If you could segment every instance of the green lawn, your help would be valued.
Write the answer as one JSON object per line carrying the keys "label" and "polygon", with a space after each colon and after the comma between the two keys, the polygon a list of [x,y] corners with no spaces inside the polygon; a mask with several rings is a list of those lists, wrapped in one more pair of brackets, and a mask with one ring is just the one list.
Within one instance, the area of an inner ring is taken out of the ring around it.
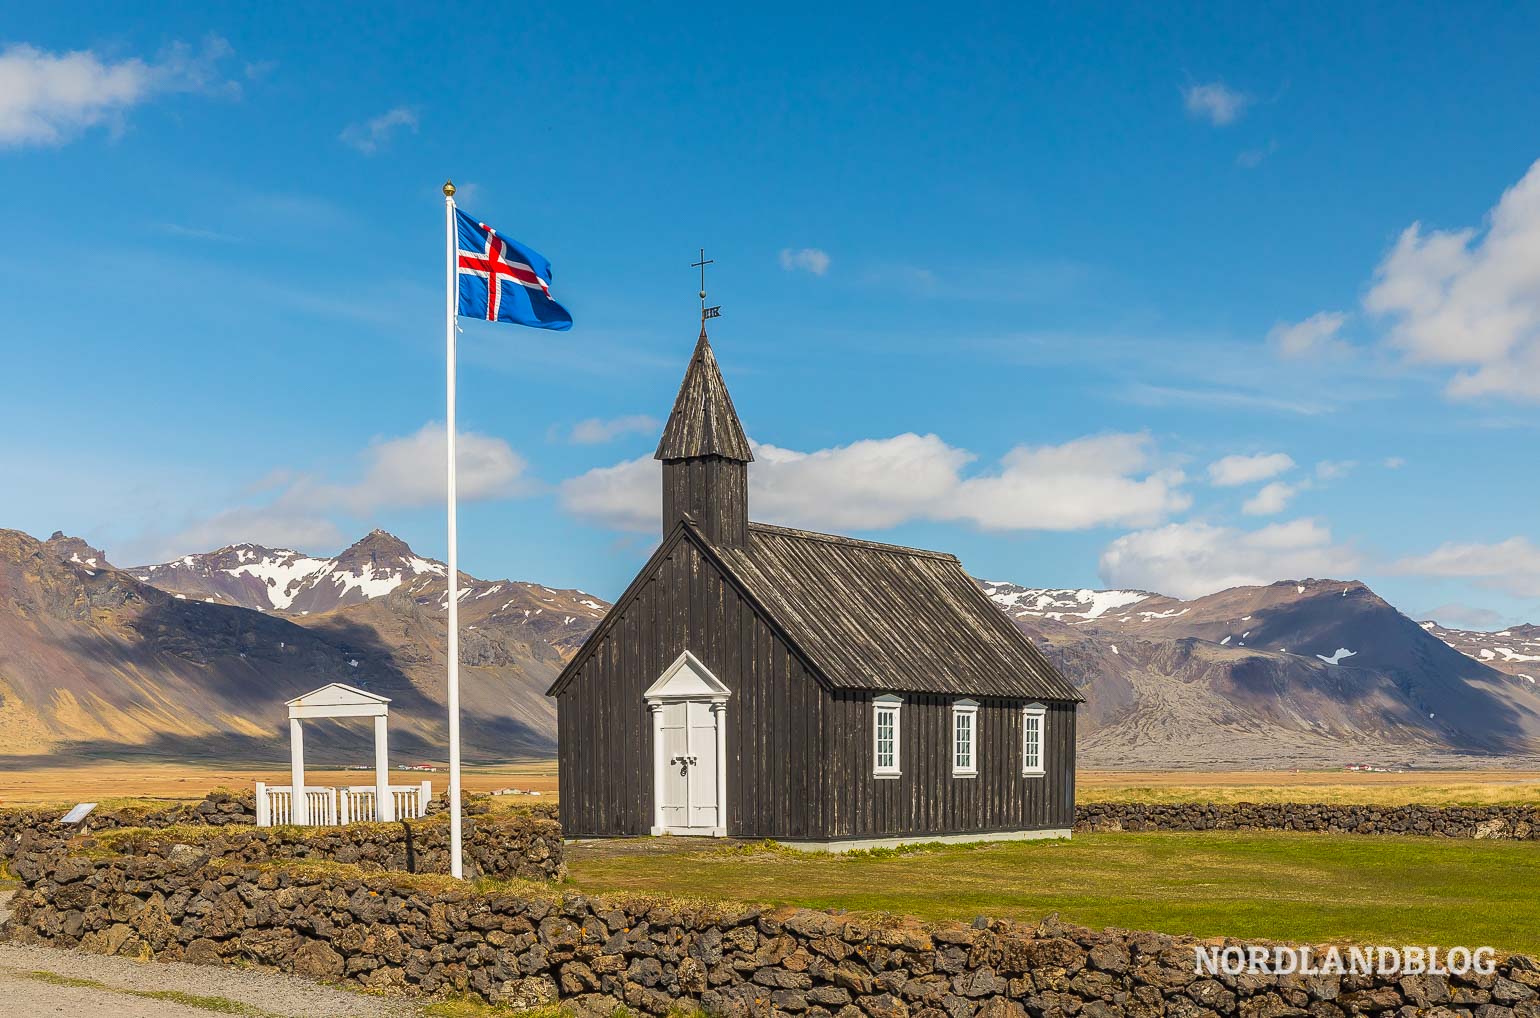
{"label": "green lawn", "polygon": [[973,847],[936,847],[906,854],[826,856],[757,848],[634,854],[573,846],[569,856],[571,878],[584,892],[631,891],[684,897],[717,898],[968,920],[978,915],[1034,921],[1056,911],[1064,920],[1086,925],[1311,942],[1493,946],[1501,950],[1540,953],[1540,844],[1408,837],[1223,832],[1087,834],[1065,841],[1000,843]]}

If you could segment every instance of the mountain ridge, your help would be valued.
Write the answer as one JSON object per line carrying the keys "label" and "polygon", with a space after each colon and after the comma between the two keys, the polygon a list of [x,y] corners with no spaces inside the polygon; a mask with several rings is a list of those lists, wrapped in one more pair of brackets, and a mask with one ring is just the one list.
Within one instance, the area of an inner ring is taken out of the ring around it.
{"label": "mountain ridge", "polygon": [[[251,584],[238,567],[262,560],[260,545],[236,545],[177,560],[181,570],[120,570],[84,541],[57,533],[45,543],[15,530],[0,530],[0,744],[8,756],[151,754],[239,759],[282,757],[287,728],[284,701],[332,680],[391,696],[393,751],[442,759],[447,723],[442,700],[448,586],[442,570],[415,566],[407,577],[402,562],[432,563],[386,532],[376,531],[330,559],[309,558],[300,583],[283,591],[311,597],[291,599],[288,612],[271,606],[270,583]],[[490,760],[547,755],[553,748],[554,710],[543,691],[608,606],[590,595],[516,581],[484,581],[461,573],[462,719],[467,755]],[[366,734],[339,723],[317,740],[321,757],[365,749]],[[207,580],[221,575],[232,583],[215,588]],[[138,578],[157,575],[166,588]]]}
{"label": "mountain ridge", "polygon": [[[122,571],[83,539],[56,532],[46,541],[0,529],[0,742],[14,754],[145,752],[271,758],[283,755],[283,700],[329,681],[343,681],[392,696],[394,750],[429,759],[443,758],[447,569],[382,529],[327,557],[245,543]],[[1455,766],[1540,755],[1540,627],[1520,626],[1491,635],[1414,622],[1359,581],[1310,578],[1228,590],[1186,601],[1152,591],[1034,588],[996,580],[978,584],[1084,693],[1079,744],[1083,764],[1104,767],[1316,766],[1370,760]],[[592,594],[525,581],[483,580],[460,573],[462,683],[467,753],[494,760],[551,752],[556,710],[542,692],[610,607]],[[322,742],[339,755],[359,750],[361,735],[338,725]]]}
{"label": "mountain ridge", "polygon": [[404,541],[378,528],[334,556],[320,558],[289,549],[246,543],[230,545],[206,553],[186,555],[168,562],[127,568],[137,579],[171,591],[251,608],[302,613],[329,610],[385,594],[404,583],[425,575],[445,576],[445,564],[417,556]]}
{"label": "mountain ridge", "polygon": [[1444,642],[1387,603],[1362,582],[1311,578],[1227,590],[1186,601],[1145,591],[1054,590],[986,580],[979,584],[1059,665],[1088,698],[1082,717],[1081,757],[1096,766],[1321,765],[1376,759],[1453,762],[1498,756],[1533,756],[1540,747],[1540,699],[1533,690]]}

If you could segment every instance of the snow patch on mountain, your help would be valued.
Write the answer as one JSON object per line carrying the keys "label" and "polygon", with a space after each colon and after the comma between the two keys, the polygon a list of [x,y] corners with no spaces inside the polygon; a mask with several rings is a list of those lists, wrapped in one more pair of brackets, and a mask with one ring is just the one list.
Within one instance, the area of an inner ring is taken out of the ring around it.
{"label": "snow patch on mountain", "polygon": [[[267,596],[273,608],[280,610],[287,609],[299,593],[311,584],[316,577],[331,566],[331,560],[314,559],[289,550],[268,551],[242,547],[235,549],[238,565],[220,571],[234,577],[248,576],[259,580],[267,589]],[[151,574],[163,567],[151,566]]]}
{"label": "snow patch on mountain", "polygon": [[1004,581],[979,581],[987,595],[1010,614],[1034,616],[1058,620],[1069,618],[1084,620],[1095,619],[1114,609],[1138,603],[1152,596],[1148,592],[1123,590],[1061,589],[1024,588]]}
{"label": "snow patch on mountain", "polygon": [[1465,630],[1446,628],[1435,621],[1427,620],[1420,623],[1421,627],[1455,650],[1533,685],[1534,680],[1519,668],[1540,660],[1540,626],[1527,625],[1514,626],[1495,633],[1476,630]]}
{"label": "snow patch on mountain", "polygon": [[138,579],[173,591],[220,597],[229,602],[264,611],[299,612],[326,611],[339,606],[382,597],[406,583],[446,576],[445,565],[416,556],[402,541],[382,531],[375,531],[333,558],[313,557],[293,550],[249,544],[231,545],[206,554],[182,556],[174,561],[134,569]]}

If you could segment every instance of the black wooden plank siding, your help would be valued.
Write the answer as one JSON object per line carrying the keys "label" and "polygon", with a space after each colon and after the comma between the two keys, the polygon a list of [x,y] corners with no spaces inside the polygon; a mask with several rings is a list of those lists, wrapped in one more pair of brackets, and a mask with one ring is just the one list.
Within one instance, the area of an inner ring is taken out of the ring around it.
{"label": "black wooden plank siding", "polygon": [[646,689],[687,648],[732,690],[726,712],[727,736],[728,830],[735,837],[824,838],[823,758],[809,749],[819,747],[822,718],[830,702],[799,657],[693,543],[680,541],[651,567],[650,574],[605,628],[578,671],[559,693],[560,811],[565,832],[572,837],[647,834],[653,822],[652,718],[643,699]]}
{"label": "black wooden plank siding", "polygon": [[873,773],[873,715],[871,695],[857,691],[835,691],[828,720],[831,730],[824,743],[831,757],[830,839],[955,834],[1069,828],[1073,825],[1075,704],[1047,703],[1044,738],[1045,774],[1037,777],[1021,774],[1022,730],[1021,700],[981,700],[976,721],[976,777],[952,776],[952,702],[957,698],[932,694],[906,695],[900,714],[900,778],[876,778]]}

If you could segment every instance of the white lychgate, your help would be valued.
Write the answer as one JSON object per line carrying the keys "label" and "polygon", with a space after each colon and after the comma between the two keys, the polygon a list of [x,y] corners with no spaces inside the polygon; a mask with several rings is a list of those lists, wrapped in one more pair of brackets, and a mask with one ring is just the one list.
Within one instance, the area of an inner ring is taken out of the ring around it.
{"label": "white lychgate", "polygon": [[[289,790],[257,784],[257,822],[260,827],[278,824],[329,825],[360,820],[388,821],[423,816],[432,789],[427,781],[421,787],[393,788],[389,785],[388,735],[389,699],[342,683],[332,683],[287,702],[291,748],[291,785]],[[373,718],[375,752],[375,785],[338,789],[305,785],[304,740],[305,719]]]}

